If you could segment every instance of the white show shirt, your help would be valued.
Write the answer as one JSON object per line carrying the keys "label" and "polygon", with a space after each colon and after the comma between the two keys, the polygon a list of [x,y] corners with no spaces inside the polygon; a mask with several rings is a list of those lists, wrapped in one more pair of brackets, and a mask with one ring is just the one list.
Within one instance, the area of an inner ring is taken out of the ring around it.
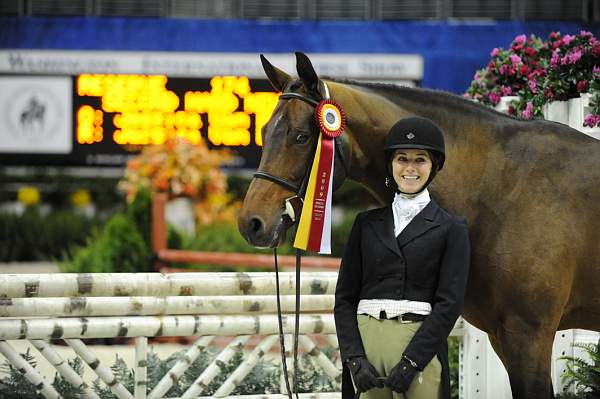
{"label": "white show shirt", "polygon": [[[385,311],[387,319],[407,313],[412,313],[426,315],[430,314],[432,310],[431,303],[424,302],[405,300],[379,299],[360,299],[357,309],[357,314],[367,314],[378,319],[382,310]],[[420,211],[421,212],[430,201],[429,191],[426,189],[414,196],[409,196],[404,194],[396,193],[392,206],[394,221],[394,229],[396,238]]]}

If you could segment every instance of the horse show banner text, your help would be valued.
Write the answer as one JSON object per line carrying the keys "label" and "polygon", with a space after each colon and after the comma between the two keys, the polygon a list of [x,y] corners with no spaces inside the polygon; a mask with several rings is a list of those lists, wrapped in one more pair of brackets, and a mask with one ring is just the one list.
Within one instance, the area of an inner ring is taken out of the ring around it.
{"label": "horse show banner text", "polygon": [[[112,74],[156,74],[179,77],[244,76],[263,79],[265,75],[260,62],[258,53],[196,53],[172,52],[85,51],[32,50],[0,50],[0,73],[19,74],[58,74],[75,75],[87,73]],[[389,82],[413,83],[422,80],[424,70],[423,59],[419,54],[369,54],[367,58],[362,54],[318,54],[311,53],[310,57],[319,76],[366,80],[383,80]],[[295,54],[264,53],[266,57],[283,70],[295,70]]]}

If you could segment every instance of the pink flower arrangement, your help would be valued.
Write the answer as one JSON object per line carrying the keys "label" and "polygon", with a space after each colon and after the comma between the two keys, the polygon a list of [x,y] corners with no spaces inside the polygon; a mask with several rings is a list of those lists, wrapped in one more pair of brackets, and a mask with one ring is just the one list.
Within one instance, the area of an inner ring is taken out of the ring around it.
{"label": "pink flower arrangement", "polygon": [[[509,50],[504,50],[500,48],[494,48],[490,54],[491,58],[486,68],[476,72],[474,80],[467,91],[471,98],[488,105],[495,105],[499,103],[501,96],[518,95],[524,88],[534,92],[537,86],[536,79],[545,76],[545,69],[539,64],[540,53],[543,49],[543,44],[541,40],[533,35],[529,37],[520,34],[513,41]],[[534,114],[539,114],[540,110],[534,108]],[[520,107],[512,108],[519,113]]]}
{"label": "pink flower arrangement", "polygon": [[491,58],[486,67],[475,74],[475,78],[467,90],[466,94],[477,101],[492,106],[497,104],[502,96],[514,95],[520,98],[509,107],[509,113],[528,119],[542,116],[542,106],[549,101],[562,100],[578,97],[581,93],[588,92],[592,93],[592,115],[586,119],[586,125],[595,126],[600,123],[599,118],[593,117],[600,114],[600,64],[600,43],[591,32],[582,31],[577,35],[562,35],[557,32],[552,32],[545,41],[535,36],[518,35],[512,42],[508,50],[496,47],[490,53]]}
{"label": "pink flower arrangement", "polygon": [[527,101],[525,108],[522,112],[522,117],[525,119],[532,119],[534,114],[534,109],[533,104],[530,100],[528,103]]}
{"label": "pink flower arrangement", "polygon": [[566,100],[577,97],[588,88],[587,82],[593,80],[594,69],[600,64],[600,43],[590,32],[582,31],[577,35],[567,35],[561,36],[561,33],[554,32],[550,35],[548,40],[544,43],[545,48],[552,53],[547,68],[548,78],[543,82],[545,87],[551,87],[555,100]]}
{"label": "pink flower arrangement", "polygon": [[593,127],[600,125],[600,115],[594,114],[590,114],[586,116],[584,120],[584,126]]}
{"label": "pink flower arrangement", "polygon": [[584,122],[584,126],[595,127],[600,125],[600,71],[598,71],[599,68],[595,67],[593,71],[594,75],[594,79],[589,82],[589,90],[592,95],[590,100],[590,104],[592,111],[589,115],[585,117]]}

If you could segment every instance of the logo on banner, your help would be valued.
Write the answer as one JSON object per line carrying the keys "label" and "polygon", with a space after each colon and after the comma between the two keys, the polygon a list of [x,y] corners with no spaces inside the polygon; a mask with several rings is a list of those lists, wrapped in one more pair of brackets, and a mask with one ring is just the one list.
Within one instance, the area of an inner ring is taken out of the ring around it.
{"label": "logo on banner", "polygon": [[0,128],[0,153],[28,153],[67,154],[71,152],[72,146],[72,118],[71,106],[72,86],[70,77],[36,77],[12,76],[10,77],[0,77]]}
{"label": "logo on banner", "polygon": [[52,95],[53,94],[39,88],[25,87],[21,87],[9,96],[12,100],[8,109],[8,124],[13,138],[19,141],[36,142],[43,141],[51,139],[56,132],[56,128],[60,121],[57,116],[62,114],[61,105]]}

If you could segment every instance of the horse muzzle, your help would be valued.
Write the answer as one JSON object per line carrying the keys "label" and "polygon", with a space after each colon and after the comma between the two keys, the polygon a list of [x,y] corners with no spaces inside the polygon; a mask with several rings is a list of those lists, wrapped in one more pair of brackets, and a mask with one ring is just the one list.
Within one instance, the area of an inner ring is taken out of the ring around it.
{"label": "horse muzzle", "polygon": [[294,223],[287,214],[283,214],[273,223],[269,226],[260,215],[239,216],[238,221],[238,229],[246,241],[251,245],[258,248],[274,248],[280,246],[285,240],[287,231]]}

